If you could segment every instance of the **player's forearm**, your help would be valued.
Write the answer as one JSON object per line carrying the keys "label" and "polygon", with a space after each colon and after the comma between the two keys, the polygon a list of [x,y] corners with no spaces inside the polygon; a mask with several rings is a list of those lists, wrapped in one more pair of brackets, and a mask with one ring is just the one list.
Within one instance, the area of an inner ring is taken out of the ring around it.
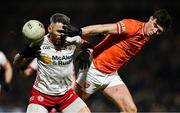
{"label": "player's forearm", "polygon": [[82,35],[85,36],[94,36],[100,34],[98,33],[109,34],[117,34],[117,28],[116,24],[103,24],[99,25],[94,25],[88,26],[81,28],[82,30]]}
{"label": "player's forearm", "polygon": [[6,66],[5,73],[5,82],[9,84],[12,80],[13,75],[13,71],[10,63],[9,62]]}

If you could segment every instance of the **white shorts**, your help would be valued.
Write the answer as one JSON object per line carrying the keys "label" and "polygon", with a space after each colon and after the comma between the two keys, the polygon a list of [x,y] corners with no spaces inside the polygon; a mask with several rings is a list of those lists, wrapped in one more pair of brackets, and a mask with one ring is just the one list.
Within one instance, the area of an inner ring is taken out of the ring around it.
{"label": "white shorts", "polygon": [[95,68],[94,64],[92,62],[91,65],[89,69],[87,70],[79,70],[78,74],[77,75],[78,77],[76,81],[77,83],[81,88],[81,90],[82,90],[89,94],[93,94],[95,92],[99,90],[102,90],[107,87],[110,87],[121,84],[125,84],[124,83],[121,79],[117,72],[110,74],[108,74],[101,72]]}

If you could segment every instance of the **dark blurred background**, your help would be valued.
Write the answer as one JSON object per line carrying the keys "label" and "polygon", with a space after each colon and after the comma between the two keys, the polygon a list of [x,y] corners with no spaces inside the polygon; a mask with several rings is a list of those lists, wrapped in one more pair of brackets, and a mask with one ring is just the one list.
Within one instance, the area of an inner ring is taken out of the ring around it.
{"label": "dark blurred background", "polygon": [[[49,23],[49,17],[53,14],[58,12],[63,13],[69,16],[73,25],[80,27],[93,24],[110,23],[116,22],[124,18],[131,18],[144,21],[147,21],[149,17],[155,10],[162,8],[166,8],[172,16],[173,22],[170,30],[158,38],[145,45],[142,50],[119,70],[121,77],[128,87],[140,112],[163,112],[167,111],[172,112],[176,112],[180,111],[180,58],[180,31],[179,33],[180,25],[179,21],[180,19],[180,0],[106,0],[27,0],[3,0],[0,5],[0,19],[1,17],[0,26],[0,49],[6,54],[8,59],[12,62],[15,54],[24,47],[26,42],[22,37],[21,30],[24,23],[31,19],[37,19],[44,23],[46,27]],[[32,76],[28,78],[24,78],[19,75],[19,70],[14,67],[14,77],[12,83],[12,90],[0,97],[0,112],[14,111],[18,112],[25,111],[28,101],[35,76]],[[118,110],[113,103],[112,103],[99,93],[98,93],[91,96],[87,102],[92,112],[118,112]]]}

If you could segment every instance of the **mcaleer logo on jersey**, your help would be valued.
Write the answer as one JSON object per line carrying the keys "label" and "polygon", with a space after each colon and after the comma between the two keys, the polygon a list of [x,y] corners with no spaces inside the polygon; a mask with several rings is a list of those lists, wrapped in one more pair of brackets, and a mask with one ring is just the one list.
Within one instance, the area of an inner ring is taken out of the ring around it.
{"label": "mcaleer logo on jersey", "polygon": [[46,55],[43,55],[38,58],[44,63],[47,64],[60,65],[66,65],[71,63],[72,61],[72,54],[71,56],[65,55],[67,56],[55,56],[57,55],[52,56],[52,59],[50,56]]}
{"label": "mcaleer logo on jersey", "polygon": [[64,56],[52,56],[52,60],[67,60],[72,58],[72,56],[66,56],[68,55]]}
{"label": "mcaleer logo on jersey", "polygon": [[51,57],[50,57],[47,55],[43,55],[42,57],[41,55],[39,59],[46,64],[51,64],[52,62]]}
{"label": "mcaleer logo on jersey", "polygon": [[53,63],[52,61],[53,65],[66,65],[71,63],[72,61],[72,55],[68,56],[70,55],[65,55],[67,56],[52,56],[52,59]]}

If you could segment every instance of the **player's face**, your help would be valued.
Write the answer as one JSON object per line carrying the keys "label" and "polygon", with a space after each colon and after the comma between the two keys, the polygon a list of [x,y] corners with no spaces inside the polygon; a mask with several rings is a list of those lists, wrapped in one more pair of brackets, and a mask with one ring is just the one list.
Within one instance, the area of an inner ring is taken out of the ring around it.
{"label": "player's face", "polygon": [[159,35],[163,32],[164,32],[163,26],[162,28],[161,26],[157,24],[156,20],[158,19],[151,17],[150,17],[149,21],[145,24],[144,32],[145,36],[152,37]]}
{"label": "player's face", "polygon": [[61,30],[63,30],[62,26],[63,28],[63,24],[58,22],[58,23],[53,24],[49,26],[48,30],[50,34],[51,39],[53,43],[54,44],[58,46],[59,45],[61,45],[63,40],[64,40],[63,37],[63,33],[60,33]]}

